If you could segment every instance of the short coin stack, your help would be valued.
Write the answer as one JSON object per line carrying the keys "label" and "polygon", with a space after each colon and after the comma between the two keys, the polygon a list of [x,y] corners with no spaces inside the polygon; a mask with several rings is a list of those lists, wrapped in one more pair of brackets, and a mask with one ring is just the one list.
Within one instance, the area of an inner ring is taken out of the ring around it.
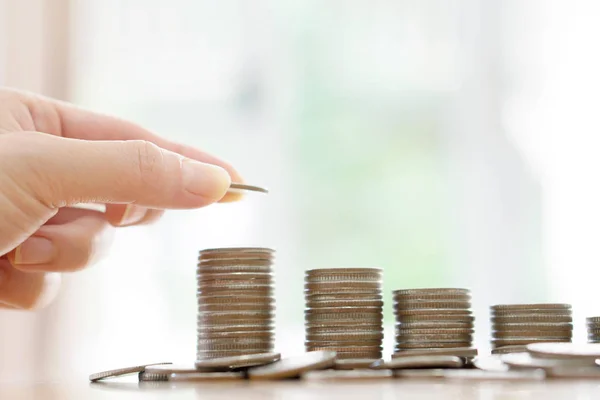
{"label": "short coin stack", "polygon": [[274,337],[274,308],[272,263],[275,251],[267,248],[249,248],[229,248],[209,249],[201,251],[197,268],[198,289],[197,294],[198,306],[197,329],[197,360],[272,352]]}
{"label": "short coin stack", "polygon": [[588,317],[587,320],[588,343],[600,343],[600,317]]}
{"label": "short coin stack", "polygon": [[371,359],[376,360],[382,357],[383,321],[382,276],[382,270],[374,268],[330,268],[307,270],[305,278],[305,292],[306,308],[305,312],[306,332],[305,346],[307,351],[325,350],[336,351],[338,359]]}
{"label": "short coin stack", "polygon": [[472,347],[472,337],[474,330],[474,319],[471,309],[471,298],[469,289],[449,288],[431,288],[427,289],[417,289],[395,290],[393,294],[394,304],[396,341],[395,354],[417,352],[424,354],[429,350],[440,349],[463,349]]}
{"label": "short coin stack", "polygon": [[496,305],[491,307],[492,337],[492,353],[500,353],[523,352],[527,344],[542,342],[570,342],[572,338],[572,319],[571,306],[567,304],[528,304]]}

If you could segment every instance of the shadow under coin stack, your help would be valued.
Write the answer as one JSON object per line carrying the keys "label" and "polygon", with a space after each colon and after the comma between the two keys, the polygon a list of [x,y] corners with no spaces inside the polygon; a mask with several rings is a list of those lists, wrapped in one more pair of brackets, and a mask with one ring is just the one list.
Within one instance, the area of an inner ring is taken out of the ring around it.
{"label": "shadow under coin stack", "polygon": [[502,354],[526,351],[526,345],[539,342],[570,342],[572,338],[572,319],[571,306],[567,304],[515,304],[511,305],[496,305],[491,307],[492,337],[492,354]]}
{"label": "shadow under coin stack", "polygon": [[306,332],[306,351],[326,350],[337,351],[337,359],[370,359],[377,360],[382,357],[383,323],[382,270],[374,268],[330,268],[307,270],[305,278],[305,292],[306,308],[305,312]]}
{"label": "shadow under coin stack", "polygon": [[425,355],[428,351],[435,352],[441,349],[447,349],[447,354],[451,355],[452,349],[463,349],[472,347],[472,337],[474,330],[474,318],[471,310],[470,291],[466,289],[450,288],[432,288],[428,289],[415,289],[397,290],[393,292],[394,304],[396,341],[395,356],[405,353],[417,353]]}
{"label": "shadow under coin stack", "polygon": [[587,320],[588,343],[600,343],[600,317],[588,317]]}
{"label": "shadow under coin stack", "polygon": [[275,251],[267,248],[220,248],[200,251],[197,273],[198,290],[197,294],[198,306],[197,329],[197,360],[272,352],[273,348],[275,301],[273,295],[273,284],[272,263]]}

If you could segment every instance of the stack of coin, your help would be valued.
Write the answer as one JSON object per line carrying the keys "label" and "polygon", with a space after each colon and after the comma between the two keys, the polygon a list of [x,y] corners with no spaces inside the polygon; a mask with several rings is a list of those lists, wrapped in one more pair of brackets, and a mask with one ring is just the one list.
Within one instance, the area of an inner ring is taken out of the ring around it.
{"label": "stack of coin", "polygon": [[600,343],[600,317],[588,317],[587,320],[588,343]]}
{"label": "stack of coin", "polygon": [[572,338],[572,321],[571,306],[567,304],[514,304],[510,305],[496,305],[491,307],[492,337],[492,353],[499,353],[523,352],[527,344],[541,342],[570,342]]}
{"label": "stack of coin", "polygon": [[274,256],[274,250],[266,248],[220,248],[200,251],[197,273],[198,289],[197,293],[198,307],[197,330],[197,360],[272,352],[274,337],[274,308],[272,263]]}
{"label": "stack of coin", "polygon": [[394,304],[394,312],[396,319],[396,344],[395,353],[419,351],[421,353],[438,349],[463,349],[472,347],[472,337],[474,330],[474,318],[471,310],[470,291],[466,289],[448,288],[431,288],[427,289],[415,289],[397,290],[393,292]]}
{"label": "stack of coin", "polygon": [[383,323],[382,272],[379,268],[328,268],[308,270],[305,276],[305,292],[306,308],[305,312],[306,332],[306,351],[324,350],[336,351],[338,359],[380,359],[382,355]]}

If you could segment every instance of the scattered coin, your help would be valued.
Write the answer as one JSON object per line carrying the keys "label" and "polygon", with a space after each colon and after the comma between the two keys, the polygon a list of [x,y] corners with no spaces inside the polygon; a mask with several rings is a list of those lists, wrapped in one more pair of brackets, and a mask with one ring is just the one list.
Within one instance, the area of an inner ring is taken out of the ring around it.
{"label": "scattered coin", "polygon": [[557,367],[572,367],[593,366],[594,362],[593,361],[577,359],[563,359],[559,360],[553,359],[548,359],[532,357],[529,353],[514,353],[510,354],[505,354],[501,356],[501,361],[511,368],[517,368],[533,369],[537,368],[546,369]]}
{"label": "scattered coin", "polygon": [[277,361],[281,358],[280,353],[262,353],[239,356],[215,358],[211,359],[201,359],[196,361],[195,367],[202,370],[209,369],[235,369],[266,365]]}
{"label": "scattered coin", "polygon": [[481,370],[495,372],[504,372],[509,370],[509,366],[504,363],[499,355],[493,355],[489,356],[479,356],[473,359],[472,364],[477,368]]}
{"label": "scattered coin", "polygon": [[331,367],[335,364],[336,353],[331,351],[313,351],[300,356],[280,360],[271,364],[258,367],[253,367],[248,370],[248,375],[251,380],[268,380],[294,378],[300,376],[304,373],[309,371],[323,369]]}
{"label": "scattered coin", "polygon": [[375,359],[336,359],[333,368],[337,370],[343,370],[364,369],[368,368],[372,365],[381,360]]}
{"label": "scattered coin", "polygon": [[93,382],[101,380],[106,378],[115,377],[138,373],[144,371],[146,367],[157,365],[161,365],[172,364],[167,362],[162,363],[144,364],[142,365],[124,368],[115,369],[92,374],[89,376],[89,380]]}
{"label": "scattered coin", "polygon": [[600,358],[600,344],[585,344],[563,343],[535,343],[527,346],[527,350],[532,356],[537,358],[558,359],[576,359],[593,361]]}
{"label": "scattered coin", "polygon": [[241,193],[249,191],[252,192],[256,192],[263,193],[267,194],[269,192],[268,189],[257,186],[244,184],[240,183],[231,183],[229,188],[228,191],[230,193]]}
{"label": "scattered coin", "polygon": [[372,368],[399,369],[408,369],[431,368],[460,368],[465,364],[461,358],[455,356],[433,355],[425,355],[423,356],[410,356],[395,358],[388,361],[383,361],[373,364]]}
{"label": "scattered coin", "polygon": [[368,380],[387,379],[392,378],[392,371],[388,370],[353,369],[355,370],[328,370],[310,371],[302,375],[302,378],[308,380]]}
{"label": "scattered coin", "polygon": [[169,376],[169,381],[179,382],[218,381],[241,380],[245,378],[245,374],[242,372],[197,372],[193,373],[174,373]]}

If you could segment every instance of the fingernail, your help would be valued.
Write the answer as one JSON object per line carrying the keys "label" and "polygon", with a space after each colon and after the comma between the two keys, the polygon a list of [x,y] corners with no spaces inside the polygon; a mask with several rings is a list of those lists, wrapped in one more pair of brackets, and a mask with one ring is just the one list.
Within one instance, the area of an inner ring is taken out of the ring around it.
{"label": "fingernail", "polygon": [[118,224],[119,226],[131,225],[136,223],[142,220],[146,214],[147,210],[148,209],[130,204],[126,206],[126,207],[122,217]]}
{"label": "fingernail", "polygon": [[222,198],[228,189],[231,182],[231,178],[226,170],[215,165],[198,162],[188,159],[184,159],[182,163],[182,176],[184,188],[189,192],[195,195],[201,196],[213,200],[218,200]]}
{"label": "fingernail", "polygon": [[31,237],[15,249],[14,262],[17,265],[24,265],[45,264],[51,262],[54,258],[56,249],[51,241],[47,239],[39,237]]}

